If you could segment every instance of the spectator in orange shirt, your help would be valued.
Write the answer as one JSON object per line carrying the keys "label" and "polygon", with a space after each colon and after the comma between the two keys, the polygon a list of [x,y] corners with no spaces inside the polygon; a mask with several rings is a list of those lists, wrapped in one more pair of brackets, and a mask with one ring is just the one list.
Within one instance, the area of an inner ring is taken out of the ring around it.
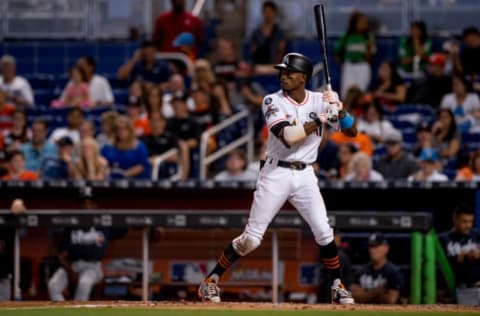
{"label": "spectator in orange shirt", "polygon": [[162,14],[157,17],[155,23],[153,35],[153,40],[156,44],[160,52],[181,52],[181,48],[173,46],[175,39],[183,32],[188,32],[194,35],[194,47],[193,51],[196,56],[204,39],[204,29],[203,22],[197,17],[185,10],[185,0],[171,0],[172,10]]}
{"label": "spectator in orange shirt", "polygon": [[127,104],[126,111],[128,117],[132,123],[135,131],[135,135],[139,137],[149,135],[151,132],[151,128],[143,104],[139,101],[134,102],[130,102]]}
{"label": "spectator in orange shirt", "polygon": [[476,181],[474,182],[480,181],[480,150],[477,150],[472,156],[470,159],[469,163],[461,167],[457,172],[455,178],[456,181]]}
{"label": "spectator in orange shirt", "polygon": [[11,129],[13,125],[13,113],[15,112],[15,108],[13,105],[6,103],[6,92],[0,89],[0,130],[2,130]]}
{"label": "spectator in orange shirt", "polygon": [[38,179],[38,175],[35,171],[25,170],[25,158],[23,152],[17,150],[11,153],[9,161],[10,162],[9,167],[9,173],[2,177],[2,180],[7,181],[11,180],[30,181],[34,181]]}
{"label": "spectator in orange shirt", "polygon": [[373,154],[373,145],[372,141],[369,136],[361,132],[357,133],[357,134],[354,138],[345,136],[342,132],[337,131],[333,133],[332,132],[331,139],[332,141],[339,145],[345,143],[351,143],[355,145],[359,150],[360,151],[364,152],[370,156],[374,155]]}

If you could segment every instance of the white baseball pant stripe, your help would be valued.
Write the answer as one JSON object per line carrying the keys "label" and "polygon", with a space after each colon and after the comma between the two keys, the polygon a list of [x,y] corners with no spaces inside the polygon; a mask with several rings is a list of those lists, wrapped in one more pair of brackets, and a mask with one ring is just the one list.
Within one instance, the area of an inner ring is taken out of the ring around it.
{"label": "white baseball pant stripe", "polygon": [[271,165],[268,160],[264,167],[260,172],[248,221],[243,234],[237,238],[237,242],[246,236],[253,237],[258,240],[262,240],[264,233],[273,219],[287,200],[294,206],[310,227],[317,243],[322,246],[329,244],[333,239],[333,232],[328,222],[325,205],[318,186],[318,180],[314,173],[313,167],[309,166],[303,170],[296,170],[275,166],[275,162]]}
{"label": "white baseball pant stripe", "polygon": [[341,89],[340,94],[342,98],[345,98],[347,93],[348,89],[354,86],[358,87],[361,91],[365,92],[368,88],[371,80],[371,67],[369,63],[365,62],[355,63],[346,62],[342,65],[341,82]]}
{"label": "white baseball pant stripe", "polygon": [[[88,301],[90,296],[91,291],[95,285],[102,280],[103,274],[101,262],[89,262],[80,260],[72,263],[72,269],[78,276],[78,283],[74,295],[74,301]],[[50,279],[48,283],[48,289],[51,301],[64,301],[63,292],[68,285],[69,280],[66,270],[63,268],[59,268]]]}

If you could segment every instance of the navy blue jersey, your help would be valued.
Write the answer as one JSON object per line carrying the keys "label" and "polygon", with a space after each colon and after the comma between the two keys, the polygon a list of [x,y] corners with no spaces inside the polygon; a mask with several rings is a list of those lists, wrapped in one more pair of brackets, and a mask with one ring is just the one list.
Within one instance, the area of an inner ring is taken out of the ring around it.
{"label": "navy blue jersey", "polygon": [[381,269],[375,270],[373,267],[372,263],[367,264],[363,266],[357,274],[355,278],[355,283],[359,284],[362,289],[366,290],[370,290],[380,288],[391,289],[400,291],[400,293],[403,293],[404,287],[404,283],[403,276],[401,272],[399,267],[392,263],[387,261],[385,265]]}
{"label": "navy blue jersey", "polygon": [[122,235],[124,230],[107,228],[83,227],[85,228],[69,228],[65,230],[63,241],[61,245],[61,250],[67,252],[68,256],[71,261],[83,260],[88,261],[100,261],[104,257],[110,241],[112,239]]}
{"label": "navy blue jersey", "polygon": [[479,281],[480,281],[480,259],[474,260],[464,258],[463,262],[458,262],[457,259],[458,255],[480,248],[480,231],[473,230],[467,235],[462,234],[452,231],[445,232],[439,235],[439,238],[451,265],[455,275],[457,285],[465,284],[465,285],[470,286]]}
{"label": "navy blue jersey", "polygon": [[134,67],[130,76],[130,80],[131,82],[139,80],[140,81],[145,81],[154,83],[158,84],[160,83],[167,82],[171,74],[170,68],[169,68],[168,64],[160,60],[156,60],[152,68],[147,68],[146,64],[142,61],[138,62]]}

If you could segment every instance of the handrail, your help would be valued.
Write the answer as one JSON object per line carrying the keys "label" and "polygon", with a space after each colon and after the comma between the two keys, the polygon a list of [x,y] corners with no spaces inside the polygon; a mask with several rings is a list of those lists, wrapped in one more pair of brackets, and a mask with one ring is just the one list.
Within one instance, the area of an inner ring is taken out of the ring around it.
{"label": "handrail", "polygon": [[191,60],[186,55],[182,53],[172,52],[157,52],[156,54],[156,58],[161,59],[177,59],[181,61],[187,66],[188,74],[191,78],[194,74],[194,66]]}
{"label": "handrail", "polygon": [[[200,180],[204,181],[207,177],[207,166],[225,155],[230,151],[246,143],[247,145],[247,159],[248,163],[253,162],[254,138],[254,131],[252,119],[248,110],[244,110],[232,116],[203,132],[201,136],[200,151]],[[207,156],[207,146],[209,137],[216,134],[222,130],[230,126],[243,118],[246,118],[248,123],[247,133],[224,147]]]}
{"label": "handrail", "polygon": [[[178,150],[177,148],[173,148],[159,155],[149,158],[151,159],[152,169],[151,179],[154,181],[158,181],[158,174],[161,164],[168,159],[178,154]],[[178,162],[177,165],[177,173],[171,178],[176,178],[181,172],[180,164]]]}
{"label": "handrail", "polygon": [[194,16],[199,16],[204,7],[206,0],[197,0],[191,12]]}

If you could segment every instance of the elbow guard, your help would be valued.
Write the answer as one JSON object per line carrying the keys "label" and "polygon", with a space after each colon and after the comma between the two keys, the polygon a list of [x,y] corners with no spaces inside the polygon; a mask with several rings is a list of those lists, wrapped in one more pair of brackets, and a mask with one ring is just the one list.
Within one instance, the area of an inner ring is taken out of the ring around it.
{"label": "elbow guard", "polygon": [[285,126],[283,129],[283,137],[285,141],[288,145],[293,145],[298,143],[304,140],[307,136],[307,135],[303,126],[291,125],[289,126]]}

